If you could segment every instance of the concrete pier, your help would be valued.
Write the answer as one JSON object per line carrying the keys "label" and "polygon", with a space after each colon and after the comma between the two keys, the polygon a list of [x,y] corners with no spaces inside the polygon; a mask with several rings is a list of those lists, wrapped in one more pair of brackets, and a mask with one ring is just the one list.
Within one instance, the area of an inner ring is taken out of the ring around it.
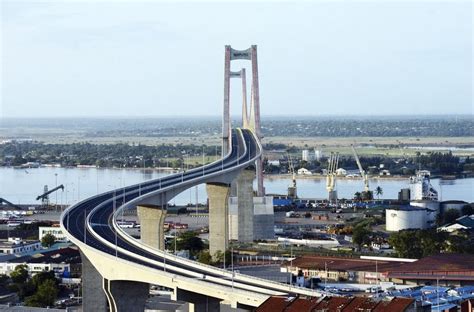
{"label": "concrete pier", "polygon": [[[146,301],[149,295],[149,284],[140,282],[128,281],[111,281],[105,280],[105,287],[110,297],[110,302],[109,306],[111,312],[143,312],[145,308]],[[95,309],[90,311],[96,311]]]}
{"label": "concrete pier", "polygon": [[137,212],[138,218],[140,222],[140,231],[141,241],[145,244],[153,248],[156,248],[160,250],[165,250],[164,231],[164,222],[166,217],[167,211],[160,206],[154,205],[138,205],[137,208]]}
{"label": "concrete pier", "polygon": [[180,300],[185,301],[189,303],[189,311],[192,312],[215,312],[213,311],[220,312],[220,299],[192,292],[191,292],[177,288],[176,287],[173,300]]}
{"label": "concrete pier", "polygon": [[209,249],[211,256],[214,256],[217,251],[221,251],[223,253],[227,250],[228,246],[228,202],[230,191],[230,185],[218,183],[214,184],[209,183],[205,185],[209,201]]}
{"label": "concrete pier", "polygon": [[83,311],[91,311],[104,312],[108,311],[107,300],[106,295],[103,288],[103,278],[90,261],[84,254],[85,253],[80,252],[82,261],[82,285]]}
{"label": "concrete pier", "polygon": [[252,170],[243,170],[239,175],[236,181],[237,200],[238,210],[238,223],[237,238],[239,242],[252,242],[254,239],[254,235],[253,231],[254,225],[254,215],[253,192],[253,181],[255,177],[255,172]]}

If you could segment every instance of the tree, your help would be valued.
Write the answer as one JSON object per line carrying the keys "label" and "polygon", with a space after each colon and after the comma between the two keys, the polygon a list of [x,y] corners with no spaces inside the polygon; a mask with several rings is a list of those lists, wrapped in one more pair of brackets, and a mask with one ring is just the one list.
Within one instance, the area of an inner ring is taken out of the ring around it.
{"label": "tree", "polygon": [[357,244],[359,251],[361,248],[361,246],[369,241],[369,237],[370,231],[366,226],[357,225],[353,230],[353,232],[352,239],[353,243]]}
{"label": "tree", "polygon": [[174,240],[170,242],[170,244],[168,247],[174,248],[174,244],[176,243],[176,249],[179,250],[189,250],[192,255],[196,255],[196,254],[204,249],[204,244],[201,239],[197,237],[197,233],[193,232],[189,231],[191,232],[186,232],[181,234],[177,239],[176,242]]}
{"label": "tree", "polygon": [[55,284],[58,284],[59,283],[55,276],[54,271],[43,271],[34,275],[31,280],[33,285],[37,288],[43,283],[47,280],[51,280],[55,282]]}
{"label": "tree", "polygon": [[354,199],[357,201],[361,201],[362,199],[362,194],[360,192],[356,192],[354,195]]}
{"label": "tree", "polygon": [[435,229],[430,229],[428,230],[404,230],[390,235],[389,242],[395,249],[399,257],[408,258],[419,258],[439,253],[446,249],[446,241],[449,235],[445,232],[439,232]]}
{"label": "tree", "polygon": [[369,190],[370,191],[363,191],[361,194],[361,196],[362,200],[367,201],[372,200],[373,198],[373,192]]}
{"label": "tree", "polygon": [[22,284],[26,282],[28,278],[29,274],[27,268],[29,267],[25,264],[20,264],[22,265],[17,265],[14,270],[14,271],[11,272],[10,276],[13,282],[17,284]]}
{"label": "tree", "polygon": [[375,195],[376,193],[378,200],[380,197],[380,195],[383,195],[383,190],[380,186],[377,186],[376,190],[375,188]]}
{"label": "tree", "polygon": [[210,251],[201,251],[198,255],[198,260],[200,263],[207,264],[211,264],[212,262],[212,258],[209,252]]}
{"label": "tree", "polygon": [[53,235],[49,233],[45,235],[44,235],[41,240],[41,243],[43,247],[48,247],[48,248],[52,246],[55,242],[56,241],[56,237]]}
{"label": "tree", "polygon": [[26,298],[25,302],[26,306],[46,307],[50,306],[54,306],[58,293],[58,289],[56,283],[52,279],[47,279],[39,285],[37,290],[35,294],[31,296]]}
{"label": "tree", "polygon": [[470,215],[474,214],[474,207],[471,205],[466,205],[464,206],[463,206],[461,211],[463,216],[466,215]]}
{"label": "tree", "polygon": [[444,222],[445,224],[454,223],[456,219],[460,217],[460,214],[458,210],[454,209],[448,209],[444,214]]}

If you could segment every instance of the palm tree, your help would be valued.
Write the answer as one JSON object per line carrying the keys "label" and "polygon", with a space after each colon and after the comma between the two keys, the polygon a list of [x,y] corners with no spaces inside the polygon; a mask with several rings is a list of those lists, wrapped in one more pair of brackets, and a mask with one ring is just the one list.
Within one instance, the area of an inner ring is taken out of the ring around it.
{"label": "palm tree", "polygon": [[376,190],[375,188],[375,193],[376,193],[378,200],[381,194],[382,196],[383,194],[383,189],[379,186],[377,186]]}
{"label": "palm tree", "polygon": [[354,199],[357,201],[361,201],[362,199],[362,194],[360,192],[356,192],[354,195]]}

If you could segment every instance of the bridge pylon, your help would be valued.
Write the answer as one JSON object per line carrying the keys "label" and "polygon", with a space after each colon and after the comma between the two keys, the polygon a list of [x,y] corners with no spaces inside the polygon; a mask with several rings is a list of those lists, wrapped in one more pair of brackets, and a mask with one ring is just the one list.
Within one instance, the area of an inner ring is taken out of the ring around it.
{"label": "bridge pylon", "polygon": [[[242,108],[242,118],[243,128],[249,129],[253,131],[260,141],[262,138],[260,120],[260,105],[257,56],[257,46],[253,45],[249,48],[245,50],[238,50],[234,49],[229,45],[225,45],[225,52],[224,77],[224,99],[222,135],[223,140],[222,147],[223,155],[227,154],[230,148],[231,119],[230,116],[230,78],[235,77],[242,77],[242,91],[243,95]],[[250,110],[248,115],[247,102],[246,85],[245,68],[238,72],[231,72],[231,60],[247,60],[251,61],[252,76],[251,85]],[[263,184],[263,171],[262,158],[260,157],[256,162],[257,188],[257,196],[264,196],[265,192]]]}

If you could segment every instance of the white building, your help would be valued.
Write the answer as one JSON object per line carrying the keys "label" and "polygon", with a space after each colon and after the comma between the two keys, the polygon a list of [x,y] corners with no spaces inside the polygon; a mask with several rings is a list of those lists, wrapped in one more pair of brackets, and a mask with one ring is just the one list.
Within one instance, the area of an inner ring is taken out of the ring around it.
{"label": "white building", "polygon": [[268,164],[273,166],[280,167],[281,163],[280,165],[280,160],[268,160]]}
{"label": "white building", "polygon": [[15,270],[15,267],[19,265],[26,264],[29,274],[33,274],[45,271],[53,271],[56,273],[62,273],[65,271],[70,271],[70,264],[66,263],[28,263],[4,262],[0,262],[0,274],[4,274],[8,275]]}
{"label": "white building", "polygon": [[342,168],[338,168],[336,171],[336,175],[339,176],[346,176],[347,174],[347,170],[346,170]]}
{"label": "white building", "polygon": [[300,175],[312,175],[312,172],[305,168],[300,168],[299,170],[298,168],[297,174]]}
{"label": "white building", "polygon": [[67,237],[66,236],[62,231],[60,227],[57,227],[52,226],[48,227],[39,227],[39,237],[40,241],[46,234],[51,234],[55,237],[57,241],[68,241]]}
{"label": "white building", "polygon": [[19,238],[8,238],[8,240],[6,241],[1,241],[0,244],[0,254],[20,254],[34,251],[38,250],[42,248],[40,241],[24,241]]}

